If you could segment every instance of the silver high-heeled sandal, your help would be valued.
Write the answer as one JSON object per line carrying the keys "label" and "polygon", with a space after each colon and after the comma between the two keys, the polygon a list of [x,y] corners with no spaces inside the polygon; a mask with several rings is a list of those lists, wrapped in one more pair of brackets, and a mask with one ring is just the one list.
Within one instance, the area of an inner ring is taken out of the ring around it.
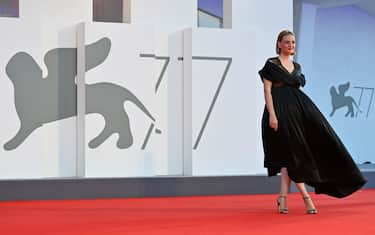
{"label": "silver high-heeled sandal", "polygon": [[[318,212],[316,208],[312,208],[310,209],[306,209],[306,213],[309,214],[317,214]],[[310,200],[312,201],[311,197],[307,196],[304,196],[303,199],[305,203],[305,206],[307,206],[307,201]]]}
{"label": "silver high-heeled sandal", "polygon": [[284,196],[280,195],[277,199],[277,201],[278,213],[283,214],[288,214],[288,209],[287,207],[281,207],[281,200],[284,200],[284,206],[285,206],[286,198],[286,196]]}

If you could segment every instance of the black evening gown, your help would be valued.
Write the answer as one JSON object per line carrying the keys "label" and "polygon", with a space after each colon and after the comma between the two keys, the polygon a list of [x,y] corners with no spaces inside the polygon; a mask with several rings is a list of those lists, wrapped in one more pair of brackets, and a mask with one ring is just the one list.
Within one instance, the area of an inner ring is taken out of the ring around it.
{"label": "black evening gown", "polygon": [[272,82],[272,94],[274,107],[278,122],[278,130],[274,131],[269,125],[269,114],[267,108],[265,107],[262,119],[262,134],[264,153],[265,154],[264,165],[267,168],[269,176],[273,176],[280,172],[282,167],[286,167],[290,178],[295,182],[303,182],[313,187],[317,194],[321,193],[340,198],[350,195],[364,185],[366,181],[347,150],[331,126],[312,101],[299,87],[305,85],[305,79],[299,64],[294,61],[294,71],[290,72],[283,67],[279,59],[276,57],[267,60],[264,67],[258,72],[262,79],[266,79]]}

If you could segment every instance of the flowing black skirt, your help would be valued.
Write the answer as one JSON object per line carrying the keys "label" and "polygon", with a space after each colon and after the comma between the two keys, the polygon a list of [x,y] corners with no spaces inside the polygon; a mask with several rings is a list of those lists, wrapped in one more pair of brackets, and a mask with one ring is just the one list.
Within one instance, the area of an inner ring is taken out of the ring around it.
{"label": "flowing black skirt", "polygon": [[308,96],[299,89],[294,87],[284,86],[272,88],[272,92],[274,107],[278,121],[278,129],[276,132],[269,127],[269,113],[265,107],[262,119],[262,133],[264,153],[265,153],[264,165],[268,170],[268,175],[273,176],[280,172],[282,167],[286,167],[290,178],[295,182],[303,182],[315,188],[315,193],[321,193],[340,198],[347,196],[351,194],[363,186],[366,182],[351,156],[333,129],[328,122]]}

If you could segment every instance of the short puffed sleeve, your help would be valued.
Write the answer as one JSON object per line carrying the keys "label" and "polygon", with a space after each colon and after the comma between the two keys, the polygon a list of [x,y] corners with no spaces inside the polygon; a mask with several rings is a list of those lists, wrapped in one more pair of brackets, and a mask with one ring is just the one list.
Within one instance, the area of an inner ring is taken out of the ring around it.
{"label": "short puffed sleeve", "polygon": [[273,66],[269,60],[268,59],[262,69],[258,71],[258,73],[260,76],[263,83],[263,79],[266,79],[272,82],[277,82],[277,80],[275,76],[274,77],[272,70],[273,72]]}
{"label": "short puffed sleeve", "polygon": [[295,76],[297,81],[298,81],[299,86],[300,86],[304,87],[306,83],[306,80],[304,74],[302,72],[301,66],[297,63],[295,63],[297,67],[296,70]]}

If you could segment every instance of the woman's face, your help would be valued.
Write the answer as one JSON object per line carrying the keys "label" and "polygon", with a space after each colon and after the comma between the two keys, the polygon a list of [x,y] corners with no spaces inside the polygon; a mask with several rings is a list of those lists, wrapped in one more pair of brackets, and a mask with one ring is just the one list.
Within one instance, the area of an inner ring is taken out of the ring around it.
{"label": "woman's face", "polygon": [[280,54],[289,55],[294,55],[295,51],[295,37],[292,35],[287,35],[282,38],[281,42],[278,42],[278,46],[280,49]]}

